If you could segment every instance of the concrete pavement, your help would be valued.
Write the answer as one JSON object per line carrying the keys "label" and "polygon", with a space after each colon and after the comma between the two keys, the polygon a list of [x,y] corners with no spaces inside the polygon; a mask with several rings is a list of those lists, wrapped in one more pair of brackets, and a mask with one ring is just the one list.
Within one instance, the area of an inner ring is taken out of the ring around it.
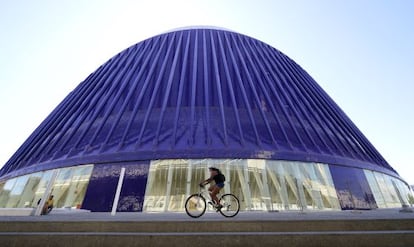
{"label": "concrete pavement", "polygon": [[110,213],[86,212],[76,213],[70,210],[52,211],[51,215],[41,216],[0,216],[0,221],[126,221],[124,222],[133,221],[258,221],[262,220],[275,221],[293,221],[316,220],[341,220],[386,219],[414,219],[414,213],[402,213],[397,209],[376,209],[378,210],[344,211],[307,211],[303,212],[295,211],[265,212],[256,212],[252,211],[246,212],[240,212],[235,218],[226,218],[218,213],[212,212],[208,212],[199,218],[195,219],[191,218],[184,213],[123,213],[118,213],[113,217]]}
{"label": "concrete pavement", "polygon": [[181,247],[190,246],[303,246],[333,246],[337,247],[346,246],[414,246],[414,213],[400,213],[398,209],[387,209],[385,210],[355,211],[315,211],[299,212],[295,211],[271,212],[242,212],[234,218],[226,218],[217,213],[207,213],[202,217],[195,219],[189,217],[184,213],[119,213],[112,217],[109,213],[101,213],[79,212],[57,210],[52,214],[45,216],[0,216],[0,242],[2,247],[35,246],[49,247],[116,246],[177,246]]}

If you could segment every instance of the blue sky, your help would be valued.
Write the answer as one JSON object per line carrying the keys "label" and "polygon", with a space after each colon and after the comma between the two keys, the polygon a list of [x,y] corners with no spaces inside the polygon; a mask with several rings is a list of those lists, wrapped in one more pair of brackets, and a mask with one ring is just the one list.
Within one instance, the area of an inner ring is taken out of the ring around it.
{"label": "blue sky", "polygon": [[285,53],[305,69],[328,93],[348,115],[387,160],[409,184],[414,184],[414,168],[412,155],[414,151],[414,14],[414,1],[387,0],[334,1],[330,0],[310,1],[225,1],[128,1],[124,0],[110,1],[100,0],[42,1],[2,0],[0,4],[0,117],[0,167],[4,164],[29,135],[65,96],[100,65],[120,51],[146,38],[177,27],[196,25],[210,25],[224,27],[260,39]]}

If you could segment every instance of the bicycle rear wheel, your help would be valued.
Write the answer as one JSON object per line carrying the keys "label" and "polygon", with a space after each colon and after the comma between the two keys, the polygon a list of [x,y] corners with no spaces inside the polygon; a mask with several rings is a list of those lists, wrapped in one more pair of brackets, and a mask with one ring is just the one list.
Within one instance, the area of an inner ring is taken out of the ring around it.
{"label": "bicycle rear wheel", "polygon": [[235,195],[231,194],[224,194],[220,199],[220,203],[223,207],[221,208],[220,213],[225,217],[233,217],[237,215],[240,209],[240,204],[238,199]]}
{"label": "bicycle rear wheel", "polygon": [[194,194],[190,196],[189,196],[185,203],[185,208],[186,212],[190,217],[197,218],[201,216],[205,213],[207,207],[205,198],[199,194]]}

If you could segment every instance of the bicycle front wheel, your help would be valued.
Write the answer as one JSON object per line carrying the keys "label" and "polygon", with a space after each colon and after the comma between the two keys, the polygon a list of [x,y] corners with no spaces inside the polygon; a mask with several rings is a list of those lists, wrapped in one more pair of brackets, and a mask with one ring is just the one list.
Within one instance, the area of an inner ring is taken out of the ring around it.
{"label": "bicycle front wheel", "polygon": [[205,198],[199,194],[194,194],[190,196],[189,197],[185,203],[185,208],[186,212],[190,217],[197,218],[201,216],[205,213],[207,207]]}
{"label": "bicycle front wheel", "polygon": [[240,204],[238,199],[235,195],[231,194],[224,194],[220,199],[220,203],[223,207],[221,208],[220,213],[225,217],[233,217],[237,215],[240,209]]}

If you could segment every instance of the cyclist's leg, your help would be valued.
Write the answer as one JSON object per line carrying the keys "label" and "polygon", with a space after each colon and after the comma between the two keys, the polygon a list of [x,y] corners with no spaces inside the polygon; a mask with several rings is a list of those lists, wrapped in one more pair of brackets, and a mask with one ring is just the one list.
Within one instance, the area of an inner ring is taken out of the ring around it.
{"label": "cyclist's leg", "polygon": [[217,194],[220,192],[221,188],[217,186],[214,186],[211,191],[210,194],[213,201],[218,205],[219,203],[219,199],[217,198]]}

